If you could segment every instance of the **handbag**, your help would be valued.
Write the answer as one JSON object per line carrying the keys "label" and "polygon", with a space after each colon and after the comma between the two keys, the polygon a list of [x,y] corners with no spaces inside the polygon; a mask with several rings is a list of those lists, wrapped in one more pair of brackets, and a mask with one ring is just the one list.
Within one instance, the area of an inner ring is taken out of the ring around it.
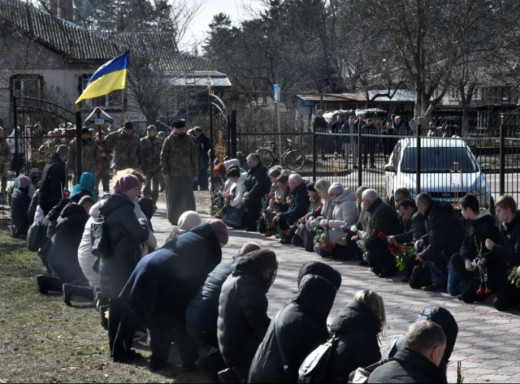
{"label": "handbag", "polygon": [[302,237],[304,245],[305,250],[309,252],[314,252],[314,239],[306,228],[303,229]]}
{"label": "handbag", "polygon": [[332,336],[324,343],[315,348],[304,360],[300,366],[298,372],[298,383],[322,383],[326,382],[331,352],[335,346],[336,342],[340,339],[333,333]]}
{"label": "handbag", "polygon": [[223,220],[225,224],[229,226],[234,228],[238,228],[242,227],[243,218],[244,214],[244,207],[243,205],[239,208],[237,208],[229,206],[227,207],[222,220]]}

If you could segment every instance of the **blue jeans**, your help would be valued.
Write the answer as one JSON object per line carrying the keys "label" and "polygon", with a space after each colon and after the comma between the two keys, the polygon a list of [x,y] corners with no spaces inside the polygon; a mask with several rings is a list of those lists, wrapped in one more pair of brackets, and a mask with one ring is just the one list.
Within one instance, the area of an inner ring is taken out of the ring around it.
{"label": "blue jeans", "polygon": [[466,285],[466,283],[457,274],[453,265],[451,261],[448,264],[448,272],[447,291],[450,295],[455,296],[461,294],[464,289]]}

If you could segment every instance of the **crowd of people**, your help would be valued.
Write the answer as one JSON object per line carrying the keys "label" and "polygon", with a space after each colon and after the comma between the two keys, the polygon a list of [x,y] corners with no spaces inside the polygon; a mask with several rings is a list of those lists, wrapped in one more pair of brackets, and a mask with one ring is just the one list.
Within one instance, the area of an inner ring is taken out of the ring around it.
{"label": "crowd of people", "polygon": [[[39,292],[61,291],[68,306],[78,297],[94,302],[107,335],[111,358],[117,362],[135,361],[142,358],[132,347],[135,339],[147,335],[151,349],[150,368],[155,371],[166,367],[172,340],[177,346],[184,370],[201,370],[216,382],[297,382],[300,367],[308,355],[328,340],[333,344],[322,382],[345,382],[358,367],[374,366],[367,382],[446,382],[446,368],[459,331],[454,317],[443,307],[426,307],[405,334],[391,341],[382,354],[378,337],[387,322],[383,298],[370,289],[360,290],[340,313],[328,323],[329,312],[341,287],[342,277],[325,259],[355,260],[381,278],[401,273],[411,288],[450,293],[469,303],[494,295],[493,306],[504,311],[520,303],[520,227],[516,203],[511,196],[501,196],[495,203],[496,218],[480,207],[475,196],[467,194],[459,202],[460,210],[454,210],[451,204],[436,201],[427,193],[419,193],[414,200],[404,187],[394,192],[394,207],[383,201],[375,189],[363,186],[356,189],[322,179],[313,182],[278,166],[267,170],[258,154],[252,152],[244,162],[233,158],[215,166],[211,180],[213,218],[204,223],[194,207],[193,182],[208,176],[198,170],[199,155],[194,140],[185,134],[185,121],[177,121],[161,146],[158,169],[148,164],[146,175],[133,151],[134,167],[123,168],[127,146],[110,143],[115,149],[116,171],[112,179],[113,190],[99,197],[95,172],[85,170],[69,194],[65,189],[70,147],[60,144],[44,169],[38,183],[23,174],[16,179],[12,202],[12,233],[16,236],[27,230],[27,248],[37,252],[48,273],[36,277]],[[296,284],[299,292],[271,319],[268,315],[268,292],[277,275],[278,259],[272,250],[247,241],[231,259],[222,259],[222,249],[229,241],[228,226],[257,232],[320,255],[325,262],[311,261],[301,266]],[[156,207],[154,197],[141,196],[141,190],[149,190],[154,171],[164,176],[171,234],[161,247],[156,240],[152,220]],[[128,125],[105,140],[125,140],[137,144]],[[210,347],[207,355],[200,356],[199,346]]]}

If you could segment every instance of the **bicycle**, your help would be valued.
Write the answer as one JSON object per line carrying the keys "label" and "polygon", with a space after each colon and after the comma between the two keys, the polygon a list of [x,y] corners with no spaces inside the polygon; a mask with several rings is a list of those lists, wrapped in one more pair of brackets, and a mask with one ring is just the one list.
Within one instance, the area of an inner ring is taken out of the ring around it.
{"label": "bicycle", "polygon": [[[293,143],[291,139],[286,139],[287,147],[281,156],[281,163],[285,168],[296,171],[300,171],[304,167],[306,160],[304,153],[302,151],[293,148]],[[275,164],[278,160],[276,153],[278,152],[277,144],[273,141],[270,141],[267,146],[259,147],[256,152],[260,155],[263,164],[268,168]]]}

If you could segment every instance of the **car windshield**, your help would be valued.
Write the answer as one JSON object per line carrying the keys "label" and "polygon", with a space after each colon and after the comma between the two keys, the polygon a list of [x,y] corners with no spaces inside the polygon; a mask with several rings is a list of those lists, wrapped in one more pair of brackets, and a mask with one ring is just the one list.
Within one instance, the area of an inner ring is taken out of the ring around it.
{"label": "car windshield", "polygon": [[[458,162],[458,169],[466,173],[471,173],[479,171],[477,165],[466,147],[423,147],[421,150],[421,172],[426,173],[446,173],[454,169],[454,162]],[[404,152],[401,168],[402,173],[415,173],[417,170],[416,164],[417,152],[417,148],[409,147]]]}

